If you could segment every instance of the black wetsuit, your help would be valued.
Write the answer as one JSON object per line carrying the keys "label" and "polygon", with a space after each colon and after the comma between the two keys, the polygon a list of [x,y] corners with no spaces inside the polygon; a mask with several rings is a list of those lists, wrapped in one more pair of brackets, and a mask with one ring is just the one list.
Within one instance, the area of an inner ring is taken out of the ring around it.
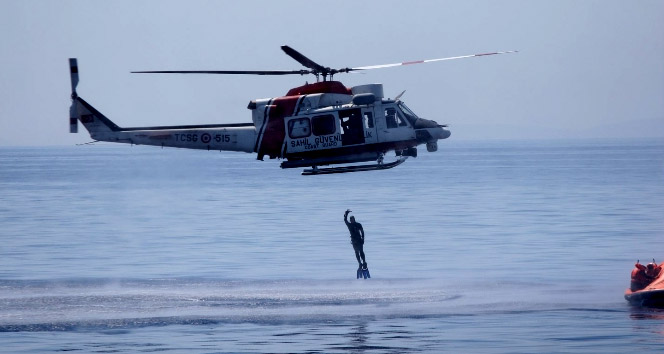
{"label": "black wetsuit", "polygon": [[363,251],[364,237],[364,231],[361,224],[357,222],[349,222],[347,219],[347,214],[344,215],[344,220],[349,230],[352,244],[354,249],[357,260],[360,266],[366,265],[365,255]]}

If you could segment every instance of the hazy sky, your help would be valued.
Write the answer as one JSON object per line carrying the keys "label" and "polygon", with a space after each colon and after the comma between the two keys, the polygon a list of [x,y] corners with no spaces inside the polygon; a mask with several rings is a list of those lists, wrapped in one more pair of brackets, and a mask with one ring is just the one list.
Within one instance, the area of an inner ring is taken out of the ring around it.
{"label": "hazy sky", "polygon": [[133,70],[220,70],[301,69],[300,65],[279,50],[286,43],[319,63],[331,67],[351,67],[515,49],[520,53],[378,70],[335,77],[348,85],[383,82],[386,96],[393,97],[405,89],[404,101],[420,116],[451,125],[452,139],[530,139],[614,137],[664,137],[664,1],[233,1],[22,1],[4,0],[0,2],[0,145],[68,145],[91,141],[86,132],[68,134],[69,82],[68,57],[78,57],[81,79],[78,94],[119,125],[130,126],[248,122],[252,118],[246,106],[250,99],[281,96],[290,88],[314,80],[313,76],[264,77],[240,76],[148,75],[129,74]]}

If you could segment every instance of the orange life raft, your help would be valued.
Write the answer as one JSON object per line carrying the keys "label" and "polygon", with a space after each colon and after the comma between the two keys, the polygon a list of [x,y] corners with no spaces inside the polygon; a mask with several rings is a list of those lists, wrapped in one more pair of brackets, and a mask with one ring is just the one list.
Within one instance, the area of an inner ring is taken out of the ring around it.
{"label": "orange life raft", "polygon": [[630,288],[626,290],[624,296],[632,305],[658,307],[664,307],[664,272],[661,265],[657,265],[654,261],[646,266],[641,264],[637,261],[631,275],[631,283]]}

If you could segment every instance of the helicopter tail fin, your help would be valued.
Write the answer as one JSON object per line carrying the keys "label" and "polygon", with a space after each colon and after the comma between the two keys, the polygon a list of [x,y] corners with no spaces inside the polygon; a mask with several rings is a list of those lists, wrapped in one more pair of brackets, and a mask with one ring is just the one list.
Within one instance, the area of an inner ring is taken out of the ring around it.
{"label": "helicopter tail fin", "polygon": [[[76,117],[90,133],[92,138],[98,138],[94,135],[115,133],[121,131],[122,129],[87,102],[80,97],[76,97],[72,105],[76,113]],[[100,137],[96,140],[105,140]]]}
{"label": "helicopter tail fin", "polygon": [[78,121],[80,121],[89,132],[92,138],[98,140],[107,140],[110,136],[122,129],[84,100],[78,96],[76,90],[79,80],[78,66],[76,58],[70,58],[69,61],[72,92],[71,96],[72,102],[70,109],[70,133],[78,133]]}

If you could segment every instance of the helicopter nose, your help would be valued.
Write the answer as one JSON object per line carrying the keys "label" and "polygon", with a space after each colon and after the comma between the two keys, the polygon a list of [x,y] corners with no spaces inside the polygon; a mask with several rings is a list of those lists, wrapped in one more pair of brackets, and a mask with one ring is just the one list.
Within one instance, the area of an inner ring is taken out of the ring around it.
{"label": "helicopter nose", "polygon": [[414,125],[416,131],[417,139],[421,141],[429,141],[434,140],[444,139],[448,138],[451,134],[446,125],[442,125],[437,123],[436,121],[418,118]]}
{"label": "helicopter nose", "polygon": [[446,129],[447,127],[444,125],[439,125],[439,135],[438,139],[445,139],[450,137],[451,135],[451,134],[450,130]]}
{"label": "helicopter nose", "polygon": [[448,130],[446,125],[442,125],[435,123],[437,124],[436,128],[432,129],[431,130],[431,135],[436,139],[445,139],[451,136],[451,132]]}

